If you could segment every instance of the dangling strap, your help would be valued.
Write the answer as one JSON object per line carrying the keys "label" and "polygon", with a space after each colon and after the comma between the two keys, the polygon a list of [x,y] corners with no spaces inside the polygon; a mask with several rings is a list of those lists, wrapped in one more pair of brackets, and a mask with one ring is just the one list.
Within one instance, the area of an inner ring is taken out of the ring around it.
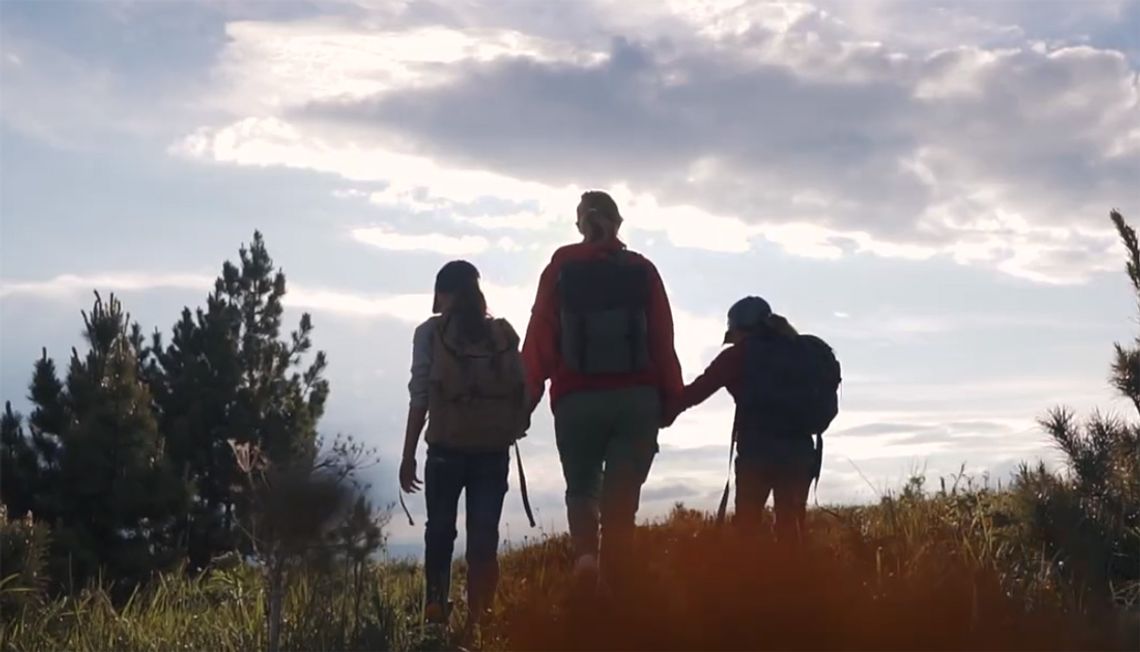
{"label": "dangling strap", "polygon": [[525,474],[522,463],[520,449],[517,440],[514,443],[519,480],[520,490],[522,497],[525,512],[531,527],[535,527],[536,523],[532,511],[529,498]]}
{"label": "dangling strap", "polygon": [[815,500],[817,506],[818,504],[818,485],[822,467],[823,449],[824,443],[822,433],[816,434],[816,441],[813,479],[815,486]]}
{"label": "dangling strap", "polygon": [[399,503],[408,519],[409,525],[414,526],[415,524],[411,514],[405,502],[404,497],[404,493],[402,487],[398,489]]}
{"label": "dangling strap", "polygon": [[[536,526],[531,505],[529,499],[526,478],[521,459],[521,453],[517,441],[514,444],[516,456],[517,468],[519,476],[519,483],[525,512],[531,527]],[[415,523],[409,509],[406,504],[402,487],[398,491],[399,502],[408,520],[410,526],[414,526]]]}
{"label": "dangling strap", "polygon": [[717,516],[717,524],[722,525],[725,520],[730,490],[730,485],[732,477],[732,472],[734,460],[734,450],[737,437],[737,432],[736,421],[735,418],[731,438],[729,454],[729,472],[719,506]]}

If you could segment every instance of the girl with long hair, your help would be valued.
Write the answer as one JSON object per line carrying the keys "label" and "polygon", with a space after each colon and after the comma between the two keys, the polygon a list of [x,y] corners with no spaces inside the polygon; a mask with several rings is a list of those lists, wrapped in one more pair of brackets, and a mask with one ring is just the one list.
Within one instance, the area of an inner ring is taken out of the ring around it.
{"label": "girl with long hair", "polygon": [[[466,494],[469,623],[478,621],[490,608],[498,582],[499,523],[508,482],[509,446],[524,434],[530,421],[517,335],[507,320],[489,318],[476,267],[464,260],[446,263],[436,277],[432,316],[414,331],[410,397],[403,458],[398,472],[402,491],[413,493],[424,487],[427,509],[425,532],[425,617],[429,622],[444,623],[449,616],[450,575],[460,492]],[[427,454],[422,483],[417,476],[416,447],[426,422]]]}

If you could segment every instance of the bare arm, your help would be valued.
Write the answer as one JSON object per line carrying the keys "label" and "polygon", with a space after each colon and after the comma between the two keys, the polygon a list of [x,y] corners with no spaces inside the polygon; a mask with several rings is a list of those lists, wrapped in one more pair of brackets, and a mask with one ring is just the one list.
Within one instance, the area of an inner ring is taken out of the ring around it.
{"label": "bare arm", "polygon": [[413,493],[419,489],[421,482],[416,476],[416,455],[419,439],[427,420],[429,384],[428,376],[430,371],[432,355],[431,346],[434,323],[429,321],[417,328],[413,340],[411,375],[409,386],[410,399],[406,424],[403,452],[399,473],[401,486],[404,491]]}
{"label": "bare arm", "polygon": [[426,423],[427,411],[427,407],[410,405],[408,411],[403,452],[403,459],[415,459],[417,449],[420,436]]}

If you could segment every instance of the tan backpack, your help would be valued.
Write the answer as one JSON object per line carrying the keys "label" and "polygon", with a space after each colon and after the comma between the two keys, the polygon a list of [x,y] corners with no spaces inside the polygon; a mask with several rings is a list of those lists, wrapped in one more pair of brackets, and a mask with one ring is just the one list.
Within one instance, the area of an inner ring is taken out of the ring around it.
{"label": "tan backpack", "polygon": [[519,337],[505,319],[488,320],[490,337],[485,341],[472,344],[463,338],[456,323],[445,316],[438,321],[434,335],[429,394],[429,419],[426,437],[428,443],[460,450],[504,450],[524,435],[529,425],[529,408],[525,394],[525,382],[519,347]]}

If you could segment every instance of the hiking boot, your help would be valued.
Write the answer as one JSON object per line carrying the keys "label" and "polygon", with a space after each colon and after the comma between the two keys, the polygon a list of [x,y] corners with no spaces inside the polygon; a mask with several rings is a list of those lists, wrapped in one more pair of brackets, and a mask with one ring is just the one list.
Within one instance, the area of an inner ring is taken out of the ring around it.
{"label": "hiking boot", "polygon": [[597,556],[589,554],[583,554],[576,560],[572,574],[574,591],[575,595],[581,597],[592,597],[596,592],[598,587],[599,569]]}
{"label": "hiking boot", "polygon": [[424,619],[428,624],[439,625],[443,625],[448,623],[450,615],[451,607],[450,603],[444,604],[433,602],[426,605],[424,609]]}
{"label": "hiking boot", "polygon": [[476,643],[486,627],[492,621],[492,610],[489,608],[476,608],[474,609],[469,609],[466,621],[458,639],[462,647],[466,648]]}

